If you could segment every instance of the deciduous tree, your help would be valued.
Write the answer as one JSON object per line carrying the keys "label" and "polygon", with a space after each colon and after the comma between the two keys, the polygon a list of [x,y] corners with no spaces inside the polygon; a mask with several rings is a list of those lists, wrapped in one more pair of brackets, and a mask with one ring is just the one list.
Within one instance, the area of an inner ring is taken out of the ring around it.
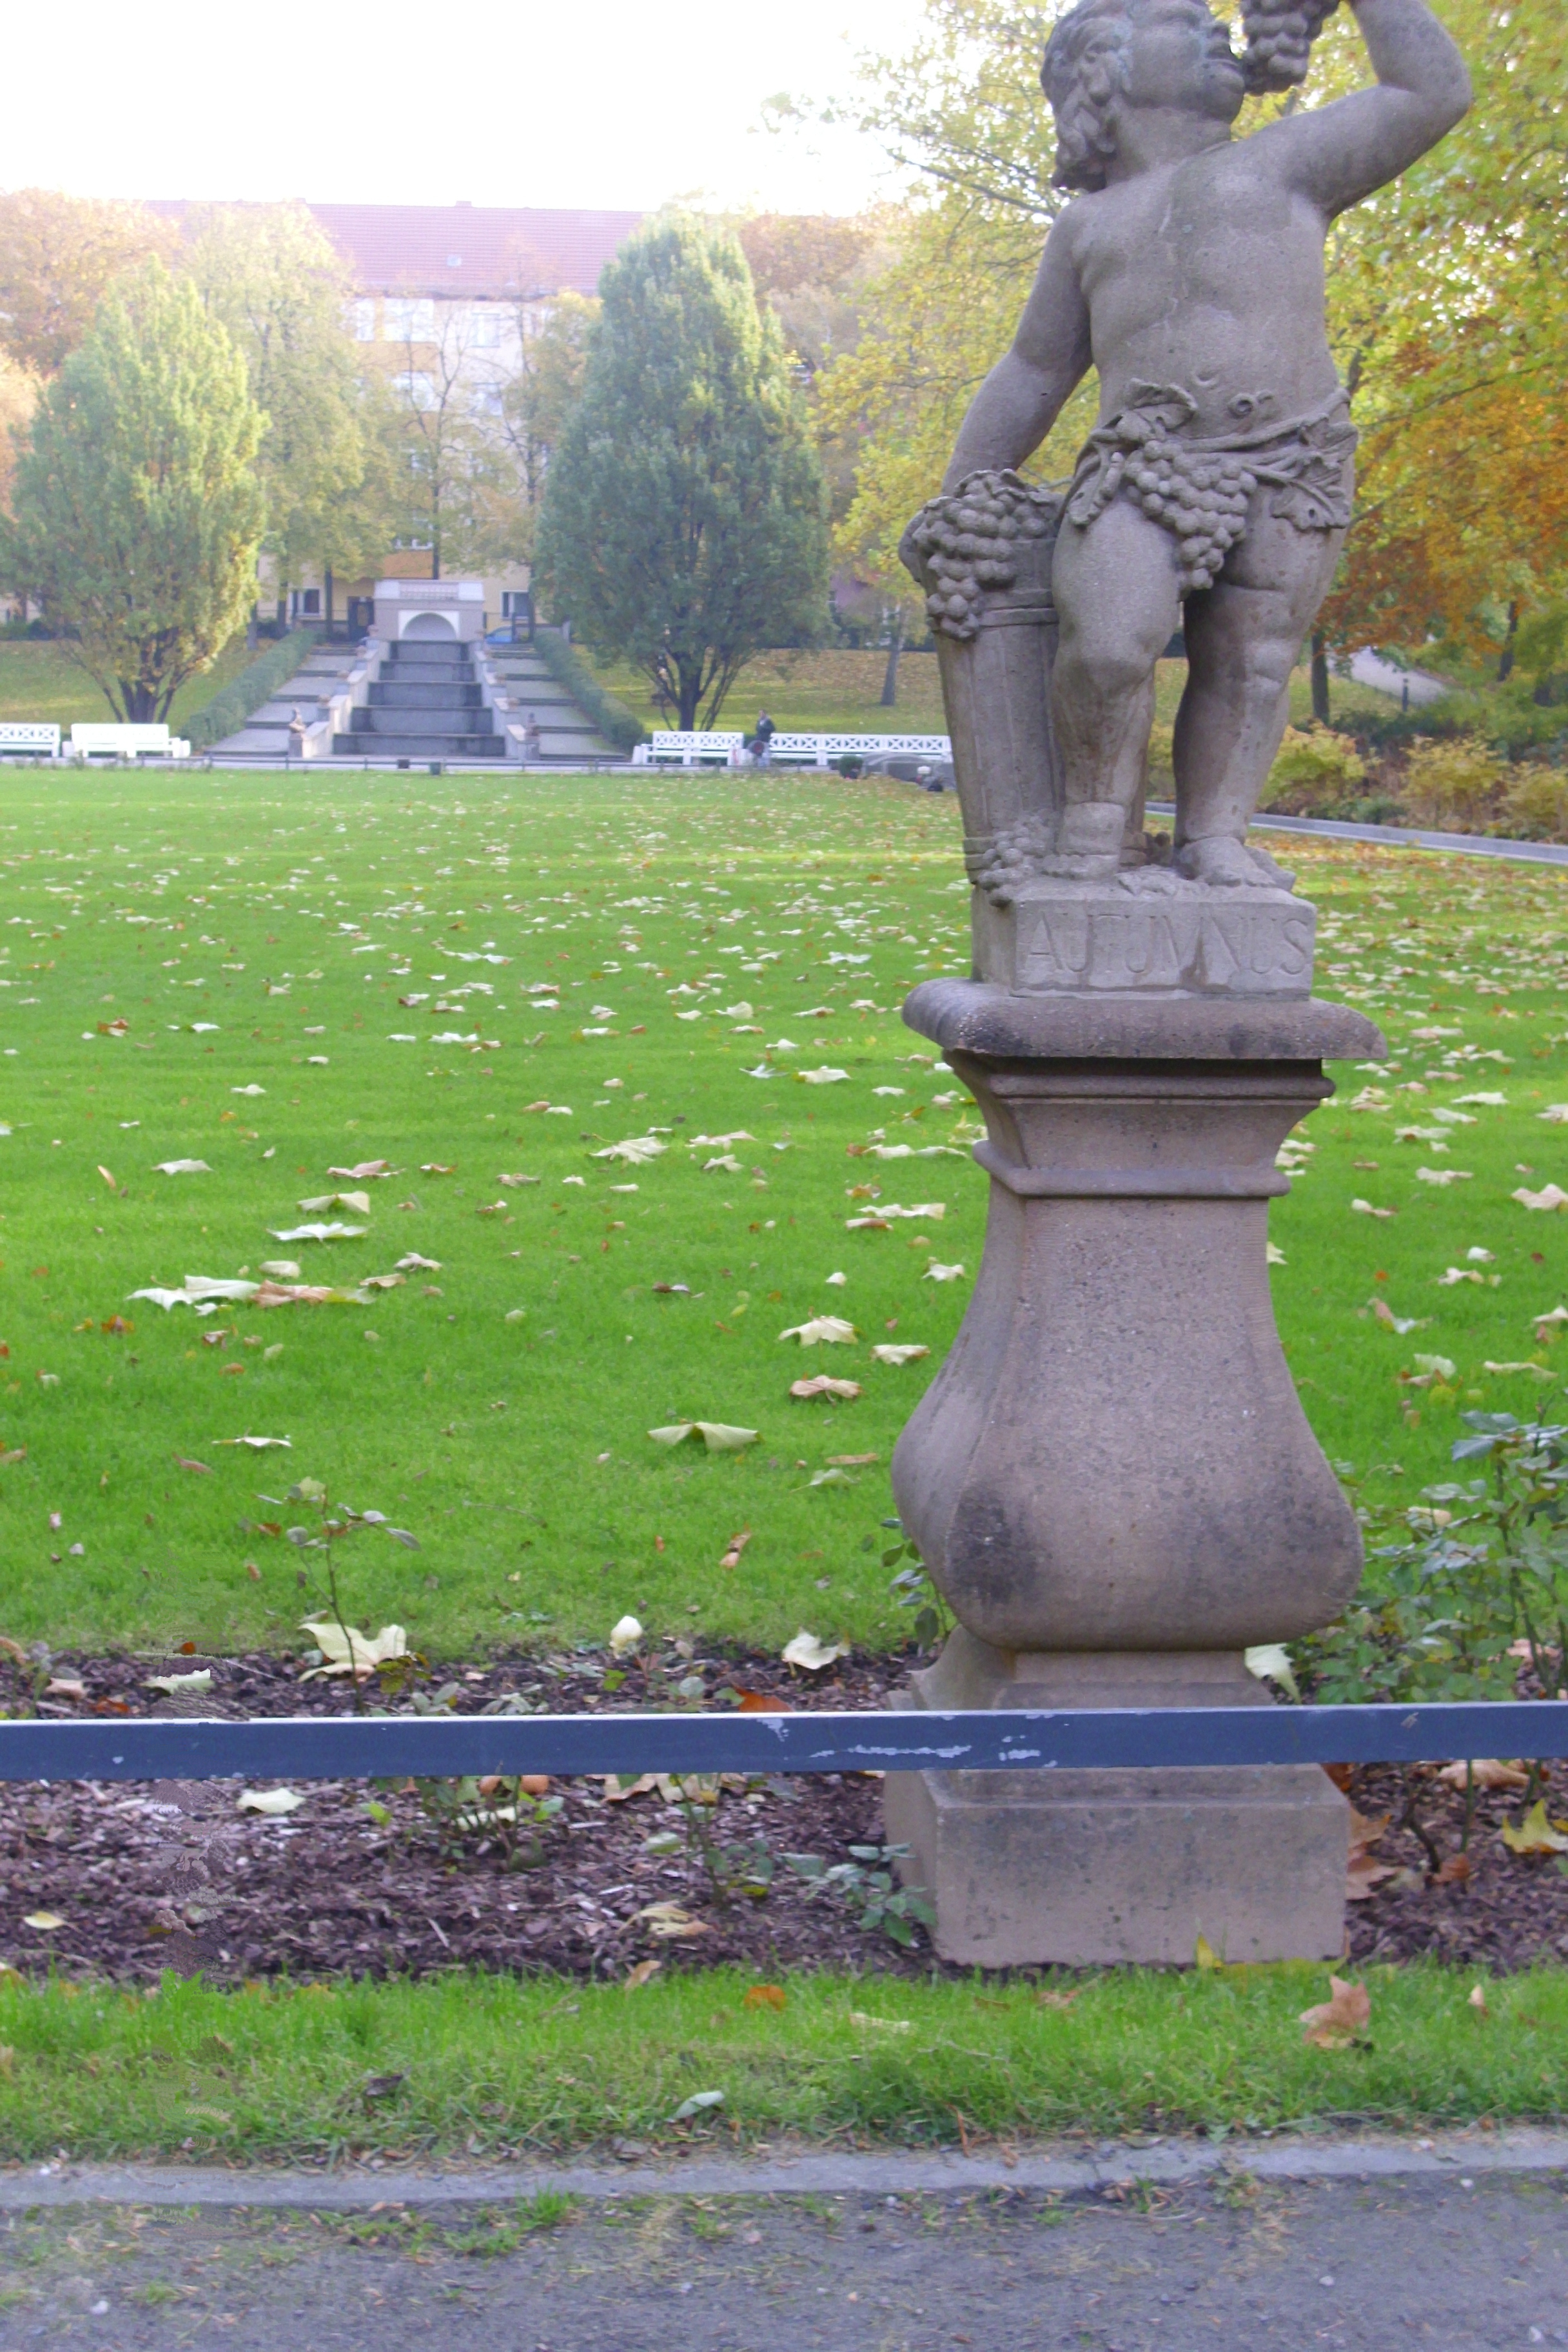
{"label": "deciduous tree", "polygon": [[100,685],[117,714],[129,720],[163,719],[182,683],[208,666],[241,623],[251,599],[265,508],[255,461],[267,420],[248,394],[244,359],[226,330],[205,310],[195,288],[153,260],[104,298],[94,327],[45,393],[16,468],[13,515],[0,532],[0,566],[8,585],[39,601],[66,649]]}
{"label": "deciduous tree", "polygon": [[268,419],[257,461],[268,510],[266,544],[281,583],[297,580],[308,565],[351,575],[378,563],[389,535],[393,480],[389,435],[390,408],[382,374],[367,368],[345,322],[352,280],[337,252],[302,205],[211,206],[191,215],[182,262],[210,315],[224,326],[246,362],[251,394]]}

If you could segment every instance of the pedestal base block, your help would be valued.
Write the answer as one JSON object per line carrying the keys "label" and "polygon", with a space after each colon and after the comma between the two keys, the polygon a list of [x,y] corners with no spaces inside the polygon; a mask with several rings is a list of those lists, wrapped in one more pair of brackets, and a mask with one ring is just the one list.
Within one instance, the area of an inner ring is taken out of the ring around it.
{"label": "pedestal base block", "polygon": [[1248,1000],[1274,996],[1307,1000],[1313,967],[1316,909],[1281,887],[1221,887],[1179,880],[1163,868],[1100,884],[1037,879],[1016,886],[1008,903],[998,907],[983,889],[976,891],[973,912],[976,965],[980,976],[1019,996],[1102,992]]}
{"label": "pedestal base block", "polygon": [[928,1773],[889,1776],[885,1796],[889,1840],[910,1846],[907,1880],[926,1889],[937,1910],[934,1947],[944,1961],[995,1969],[1040,1965],[1191,1964],[1199,1934],[1228,1962],[1338,1958],[1342,1950],[1347,1832],[1332,1785],[1314,1767],[1275,1769],[1071,1775]]}
{"label": "pedestal base block", "polygon": [[[889,1774],[883,1793],[888,1840],[911,1849],[902,1873],[934,1901],[936,1950],[948,1962],[987,1967],[1191,1963],[1200,1934],[1228,1962],[1337,1958],[1342,1951],[1348,1807],[1318,1767]],[[1269,1704],[1237,1656],[1221,1654],[1030,1656],[995,1653],[960,1631],[935,1668],[914,1679],[913,1706],[1087,1706]]]}

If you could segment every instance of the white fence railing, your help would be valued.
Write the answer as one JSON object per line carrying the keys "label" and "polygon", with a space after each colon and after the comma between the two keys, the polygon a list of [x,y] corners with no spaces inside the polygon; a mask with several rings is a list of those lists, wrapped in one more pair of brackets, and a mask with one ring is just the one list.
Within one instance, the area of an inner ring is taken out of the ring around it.
{"label": "white fence railing", "polygon": [[[765,765],[811,766],[823,771],[842,758],[857,758],[872,766],[879,760],[894,757],[952,761],[951,738],[937,734],[823,733],[780,730],[773,735],[765,755]],[[753,764],[742,733],[726,730],[655,730],[649,741],[636,747],[631,759],[637,766],[718,764],[734,767]]]}

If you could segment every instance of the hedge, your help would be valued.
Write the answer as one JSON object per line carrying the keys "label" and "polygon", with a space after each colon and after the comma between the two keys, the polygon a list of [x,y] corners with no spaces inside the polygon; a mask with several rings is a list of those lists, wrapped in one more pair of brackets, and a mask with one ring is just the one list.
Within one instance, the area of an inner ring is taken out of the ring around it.
{"label": "hedge", "polygon": [[237,730],[294,674],[316,643],[318,632],[300,628],[268,646],[250,665],[184,722],[184,731],[194,751],[205,750]]}
{"label": "hedge", "polygon": [[626,753],[647,739],[647,730],[631,709],[607,692],[580,659],[567,640],[553,629],[537,629],[532,646],[554,679],[567,689],[582,712],[587,717],[606,742]]}

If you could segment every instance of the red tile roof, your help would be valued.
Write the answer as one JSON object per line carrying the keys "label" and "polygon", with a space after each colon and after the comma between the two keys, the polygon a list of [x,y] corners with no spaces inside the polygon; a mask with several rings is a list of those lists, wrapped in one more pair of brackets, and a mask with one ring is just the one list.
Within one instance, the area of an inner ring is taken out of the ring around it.
{"label": "red tile roof", "polygon": [[[639,213],[510,207],[310,204],[307,208],[342,254],[364,292],[505,298],[571,290],[592,295],[603,267],[644,218]],[[191,207],[185,201],[152,201],[149,209],[178,219]]]}

